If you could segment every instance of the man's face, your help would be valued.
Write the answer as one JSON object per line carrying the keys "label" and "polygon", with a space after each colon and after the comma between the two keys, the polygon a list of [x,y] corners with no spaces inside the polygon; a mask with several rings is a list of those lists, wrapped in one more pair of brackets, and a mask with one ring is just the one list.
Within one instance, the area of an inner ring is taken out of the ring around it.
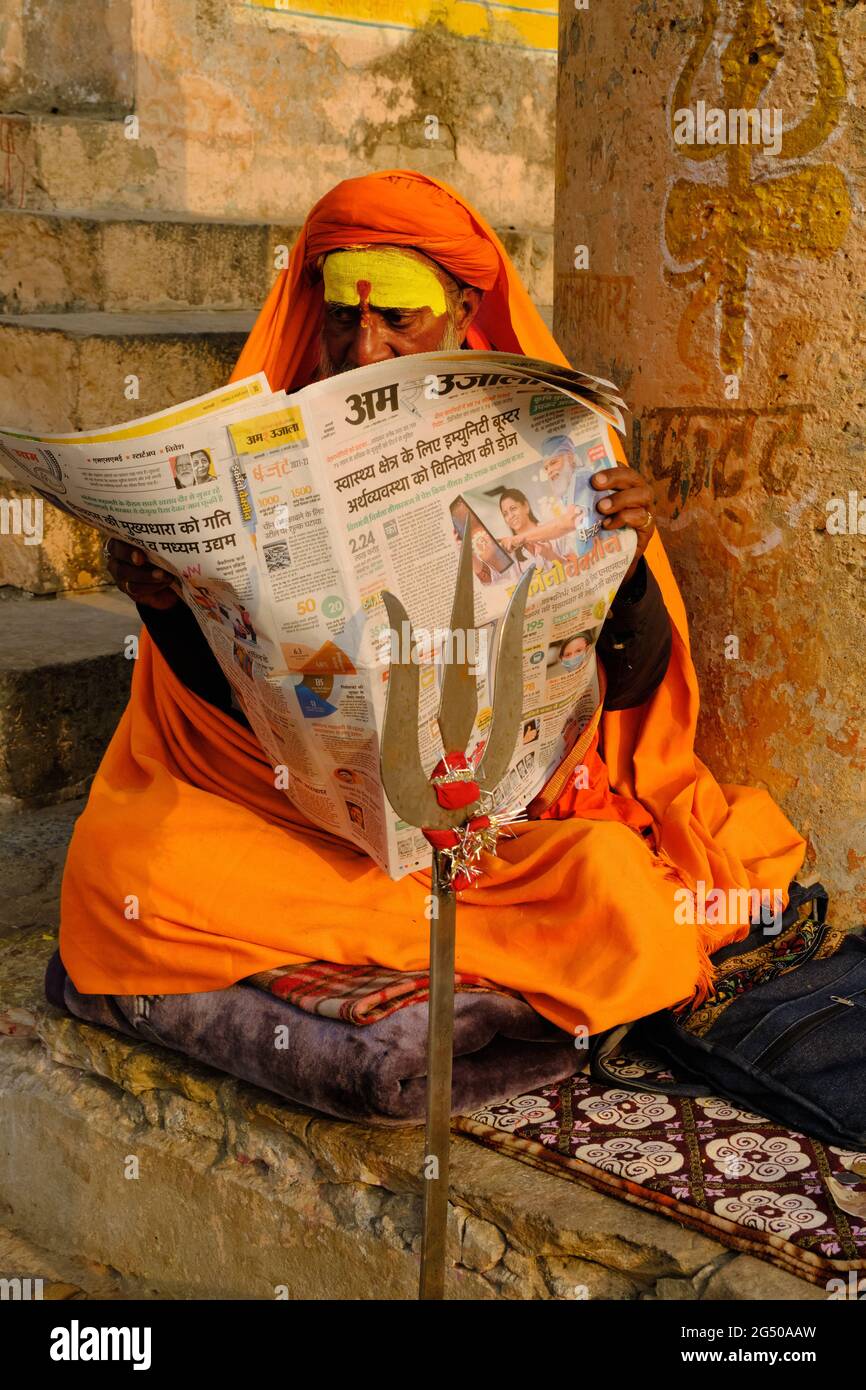
{"label": "man's face", "polygon": [[569,453],[563,451],[552,455],[544,461],[544,471],[555,497],[563,497],[567,491],[574,472],[574,459]]}
{"label": "man's face", "polygon": [[184,456],[176,458],[175,465],[175,475],[181,486],[185,487],[192,486],[194,481],[193,467],[189,458]]}
{"label": "man's face", "polygon": [[328,376],[398,356],[459,347],[481,300],[481,292],[467,287],[454,302],[449,303],[441,270],[428,258],[393,247],[369,247],[332,252],[325,260],[323,273],[325,296],[321,375]]}

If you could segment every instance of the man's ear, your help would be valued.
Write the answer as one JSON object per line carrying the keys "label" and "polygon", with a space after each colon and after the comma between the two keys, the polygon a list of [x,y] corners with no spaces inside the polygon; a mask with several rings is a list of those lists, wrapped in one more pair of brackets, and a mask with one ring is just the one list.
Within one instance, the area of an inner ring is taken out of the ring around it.
{"label": "man's ear", "polygon": [[474,286],[465,286],[460,289],[454,320],[455,327],[462,343],[464,337],[480,308],[484,292]]}

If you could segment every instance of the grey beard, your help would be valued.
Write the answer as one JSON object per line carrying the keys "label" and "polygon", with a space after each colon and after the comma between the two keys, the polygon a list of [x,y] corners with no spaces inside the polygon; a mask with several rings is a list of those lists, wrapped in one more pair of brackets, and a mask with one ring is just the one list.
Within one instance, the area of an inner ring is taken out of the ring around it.
{"label": "grey beard", "polygon": [[[336,366],[328,352],[323,335],[321,337],[318,379],[325,379],[354,369],[350,366]],[[449,312],[447,322],[440,341],[434,351],[451,351],[460,349],[462,344],[452,315]]]}
{"label": "grey beard", "polygon": [[562,500],[568,493],[572,485],[576,471],[572,468],[566,475],[562,475],[553,483],[549,482],[551,492],[558,500]]}

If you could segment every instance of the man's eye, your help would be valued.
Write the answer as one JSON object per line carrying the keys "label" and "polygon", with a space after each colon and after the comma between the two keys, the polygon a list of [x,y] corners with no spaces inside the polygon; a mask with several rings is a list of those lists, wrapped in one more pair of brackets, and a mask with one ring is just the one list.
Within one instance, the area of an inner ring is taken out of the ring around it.
{"label": "man's eye", "polygon": [[358,313],[357,309],[351,306],[331,304],[327,306],[328,317],[337,324],[350,324],[356,319]]}
{"label": "man's eye", "polygon": [[390,326],[397,327],[406,327],[413,321],[413,315],[411,312],[398,309],[387,309],[382,311],[386,321]]}

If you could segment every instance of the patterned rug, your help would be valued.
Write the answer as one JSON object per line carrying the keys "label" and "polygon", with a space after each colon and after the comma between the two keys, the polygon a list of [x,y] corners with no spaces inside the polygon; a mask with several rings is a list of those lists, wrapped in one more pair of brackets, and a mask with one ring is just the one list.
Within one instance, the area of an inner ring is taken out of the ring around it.
{"label": "patterned rug", "polygon": [[624,1078],[657,1076],[658,1094],[599,1085],[583,1074],[453,1120],[454,1129],[501,1153],[676,1220],[708,1236],[822,1286],[850,1270],[866,1270],[866,1155],[825,1145],[719,1098],[691,1099],[665,1095],[664,1082],[672,1076],[658,1059],[629,1052],[607,1064]]}

